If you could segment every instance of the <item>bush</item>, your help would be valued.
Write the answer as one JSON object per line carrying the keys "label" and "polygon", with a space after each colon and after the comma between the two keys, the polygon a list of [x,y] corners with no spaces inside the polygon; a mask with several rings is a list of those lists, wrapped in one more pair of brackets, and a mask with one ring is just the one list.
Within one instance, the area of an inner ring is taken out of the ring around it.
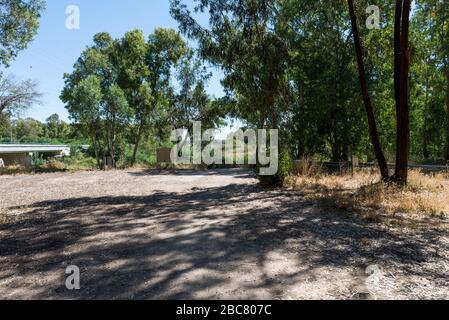
{"label": "bush", "polygon": [[[138,149],[136,154],[136,158],[135,165],[138,166],[145,166],[143,167],[150,166],[156,164],[156,160],[155,149],[147,148],[143,147]],[[117,166],[120,168],[126,168],[131,166],[133,149],[132,147],[127,145],[124,149],[124,153],[120,156],[117,162]]]}
{"label": "bush", "polygon": [[297,161],[295,166],[294,167],[294,173],[300,176],[309,177],[318,177],[324,173],[323,167],[322,164],[318,164],[318,162],[311,159],[305,157],[298,161]]}
{"label": "bush", "polygon": [[34,170],[38,169],[43,165],[47,162],[46,161],[42,159],[35,155],[33,155],[32,163],[32,167]]}
{"label": "bush", "polygon": [[93,170],[97,168],[97,164],[96,159],[95,159],[91,157],[87,156],[80,152],[75,152],[71,157],[65,158],[64,157],[63,162],[66,166],[66,169],[69,170]]}
{"label": "bush", "polygon": [[0,175],[11,175],[18,174],[27,173],[31,170],[28,170],[22,166],[18,165],[11,165],[4,168],[0,168]]}
{"label": "bush", "polygon": [[66,170],[66,166],[60,161],[56,160],[52,159],[54,160],[45,161],[40,165],[36,168],[36,171],[45,172],[53,172],[64,171]]}
{"label": "bush", "polygon": [[282,187],[287,178],[292,174],[294,169],[293,160],[289,153],[286,151],[281,152],[279,159],[278,170],[276,174],[271,176],[258,176],[261,185],[265,187]]}

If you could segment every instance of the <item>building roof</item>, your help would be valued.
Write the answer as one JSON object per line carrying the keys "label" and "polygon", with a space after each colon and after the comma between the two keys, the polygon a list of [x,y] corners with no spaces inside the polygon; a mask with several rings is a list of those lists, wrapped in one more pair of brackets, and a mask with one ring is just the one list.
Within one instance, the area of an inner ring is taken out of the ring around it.
{"label": "building roof", "polygon": [[70,147],[65,145],[50,145],[28,144],[0,144],[0,154],[15,153],[30,153],[34,152],[53,153],[59,153],[70,154]]}

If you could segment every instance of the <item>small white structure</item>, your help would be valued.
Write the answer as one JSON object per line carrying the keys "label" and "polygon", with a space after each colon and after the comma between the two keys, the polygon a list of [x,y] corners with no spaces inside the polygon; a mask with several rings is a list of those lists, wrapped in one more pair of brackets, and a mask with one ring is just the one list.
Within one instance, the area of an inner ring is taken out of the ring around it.
{"label": "small white structure", "polygon": [[61,157],[70,156],[70,147],[65,145],[43,145],[21,144],[0,144],[0,157],[2,160],[4,166],[14,165],[17,164],[28,168],[32,166],[32,155],[35,153],[43,154],[46,157]]}

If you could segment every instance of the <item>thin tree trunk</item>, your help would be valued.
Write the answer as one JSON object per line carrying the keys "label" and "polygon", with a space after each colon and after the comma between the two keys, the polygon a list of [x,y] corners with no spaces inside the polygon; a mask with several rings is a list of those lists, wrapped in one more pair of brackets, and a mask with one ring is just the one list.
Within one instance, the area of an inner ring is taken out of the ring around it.
{"label": "thin tree trunk", "polygon": [[258,127],[257,129],[264,129],[265,125],[265,114],[266,113],[262,112],[259,114],[259,118]]}
{"label": "thin tree trunk", "polygon": [[297,159],[300,160],[304,158],[305,154],[305,147],[304,134],[304,130],[302,125],[301,128],[299,130],[298,142],[297,147]]}
{"label": "thin tree trunk", "polygon": [[[109,112],[107,112],[106,119],[106,128],[107,144],[108,148],[107,155],[108,153],[110,157],[112,153],[113,144],[112,139],[112,129],[111,113]],[[105,166],[107,165],[107,161],[106,160]]]}
{"label": "thin tree trunk", "polygon": [[398,143],[397,148],[397,157],[396,170],[394,179],[397,183],[407,185],[408,175],[409,147],[410,141],[409,104],[408,98],[409,90],[409,36],[409,22],[411,6],[411,0],[404,0],[402,10],[400,45],[400,66],[399,105],[399,121],[397,131],[397,139]]}
{"label": "thin tree trunk", "polygon": [[389,172],[387,162],[380,143],[379,136],[374,114],[370,97],[368,92],[368,88],[361,44],[357,23],[353,0],[348,0],[348,5],[351,18],[352,30],[353,34],[358,66],[361,90],[368,120],[369,132],[375,155],[379,166],[382,179],[386,181],[389,179]]}
{"label": "thin tree trunk", "polygon": [[449,160],[449,69],[446,74],[447,80],[446,102],[447,106],[447,115],[446,140],[446,155],[445,157],[448,162]]}
{"label": "thin tree trunk", "polygon": [[107,127],[108,149],[108,153],[111,158],[112,164],[111,162],[112,168],[116,168],[115,154],[116,136],[116,116],[115,111],[111,111],[113,112],[110,112],[107,121]]}
{"label": "thin tree trunk", "polygon": [[[268,100],[268,104],[267,102],[269,113],[271,129],[279,129],[278,124],[278,117],[275,108],[275,98],[272,94]],[[262,129],[262,127],[257,128],[260,129]]]}
{"label": "thin tree trunk", "polygon": [[92,131],[92,139],[93,147],[97,164],[99,170],[100,168],[101,170],[101,162],[100,160],[98,147],[97,142],[96,134],[96,130],[95,127]]}
{"label": "thin tree trunk", "polygon": [[144,125],[143,121],[142,121],[139,126],[138,131],[137,129],[137,134],[135,138],[135,143],[132,158],[131,162],[131,166],[133,166],[135,165],[137,153],[139,146],[141,138]]}
{"label": "thin tree trunk", "polygon": [[114,120],[112,120],[110,125],[108,129],[108,150],[109,155],[111,158],[112,164],[111,162],[112,168],[116,168],[115,161],[115,129]]}
{"label": "thin tree trunk", "polygon": [[402,0],[396,0],[395,16],[394,31],[394,88],[396,108],[396,152],[396,170],[398,169],[399,157],[399,152],[398,151],[400,147],[399,134],[399,129],[401,126],[401,119],[400,115],[402,112],[400,102],[401,93],[400,95],[401,71],[401,24],[403,5]]}
{"label": "thin tree trunk", "polygon": [[[427,124],[425,121],[421,130],[422,132],[421,136],[422,142],[422,154],[424,159],[427,160],[430,158],[430,154],[428,146],[427,129]],[[430,93],[429,95],[430,79],[430,73],[428,68],[426,68],[426,72],[425,91],[425,95],[424,106],[428,107],[429,103],[429,99]],[[425,64],[429,65],[430,63],[429,59],[427,59]]]}

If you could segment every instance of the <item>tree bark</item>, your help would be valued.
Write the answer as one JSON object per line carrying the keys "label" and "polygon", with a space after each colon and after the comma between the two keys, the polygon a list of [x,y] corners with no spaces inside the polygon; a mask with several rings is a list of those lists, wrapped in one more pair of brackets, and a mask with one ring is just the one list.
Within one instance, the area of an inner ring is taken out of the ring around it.
{"label": "tree bark", "polygon": [[135,165],[137,152],[138,150],[141,138],[144,125],[142,120],[139,126],[135,139],[135,143],[134,147],[131,161],[131,165],[132,167]]}
{"label": "tree bark", "polygon": [[354,8],[353,0],[348,0],[348,5],[350,14],[355,47],[357,59],[360,82],[361,91],[367,115],[368,120],[369,132],[375,155],[379,166],[382,179],[385,181],[389,179],[389,172],[387,162],[381,146],[377,127],[373,110],[371,99],[369,95],[365,68],[363,59],[363,55],[359,32],[357,24],[357,20]]}
{"label": "tree bark", "polygon": [[107,112],[106,117],[105,125],[106,129],[107,147],[108,147],[107,152],[107,153],[110,157],[112,154],[113,145],[112,138],[112,125],[111,121],[112,115],[111,117],[111,112]]}
{"label": "tree bark", "polygon": [[300,160],[304,158],[305,156],[305,147],[304,134],[304,130],[302,126],[301,126],[299,130],[299,133],[297,147],[297,159]]}
{"label": "tree bark", "polygon": [[96,127],[94,128],[93,129],[91,134],[92,136],[92,140],[95,156],[97,164],[98,169],[101,169],[101,162],[100,158],[99,153],[97,142],[97,131]]}
{"label": "tree bark", "polygon": [[112,118],[112,130],[111,128],[112,134],[111,153],[112,165],[114,169],[117,167],[116,162],[115,155],[116,157],[116,142],[117,138],[116,129],[116,118],[115,113]]}
{"label": "tree bark", "polygon": [[446,153],[445,157],[448,162],[449,160],[449,66],[448,69],[446,73],[447,81],[446,101],[447,109],[447,118],[446,137]]}
{"label": "tree bark", "polygon": [[[402,0],[396,0],[395,14],[394,31],[394,88],[396,108],[396,128],[397,132],[396,137],[396,148],[400,148],[400,143],[399,139],[398,128],[401,127],[401,116],[400,118],[401,110],[400,99],[401,67],[401,25],[402,13],[403,5]],[[399,162],[399,152],[396,152],[396,166]]]}
{"label": "tree bark", "polygon": [[[399,98],[397,133],[397,157],[395,175],[393,180],[399,184],[406,185],[408,178],[409,145],[410,143],[409,100],[409,22],[411,7],[411,0],[403,0],[401,21],[400,48],[400,68],[395,66],[395,70],[399,70],[399,75],[395,75],[399,78],[399,92],[397,98]],[[397,0],[398,3],[402,0]]]}

